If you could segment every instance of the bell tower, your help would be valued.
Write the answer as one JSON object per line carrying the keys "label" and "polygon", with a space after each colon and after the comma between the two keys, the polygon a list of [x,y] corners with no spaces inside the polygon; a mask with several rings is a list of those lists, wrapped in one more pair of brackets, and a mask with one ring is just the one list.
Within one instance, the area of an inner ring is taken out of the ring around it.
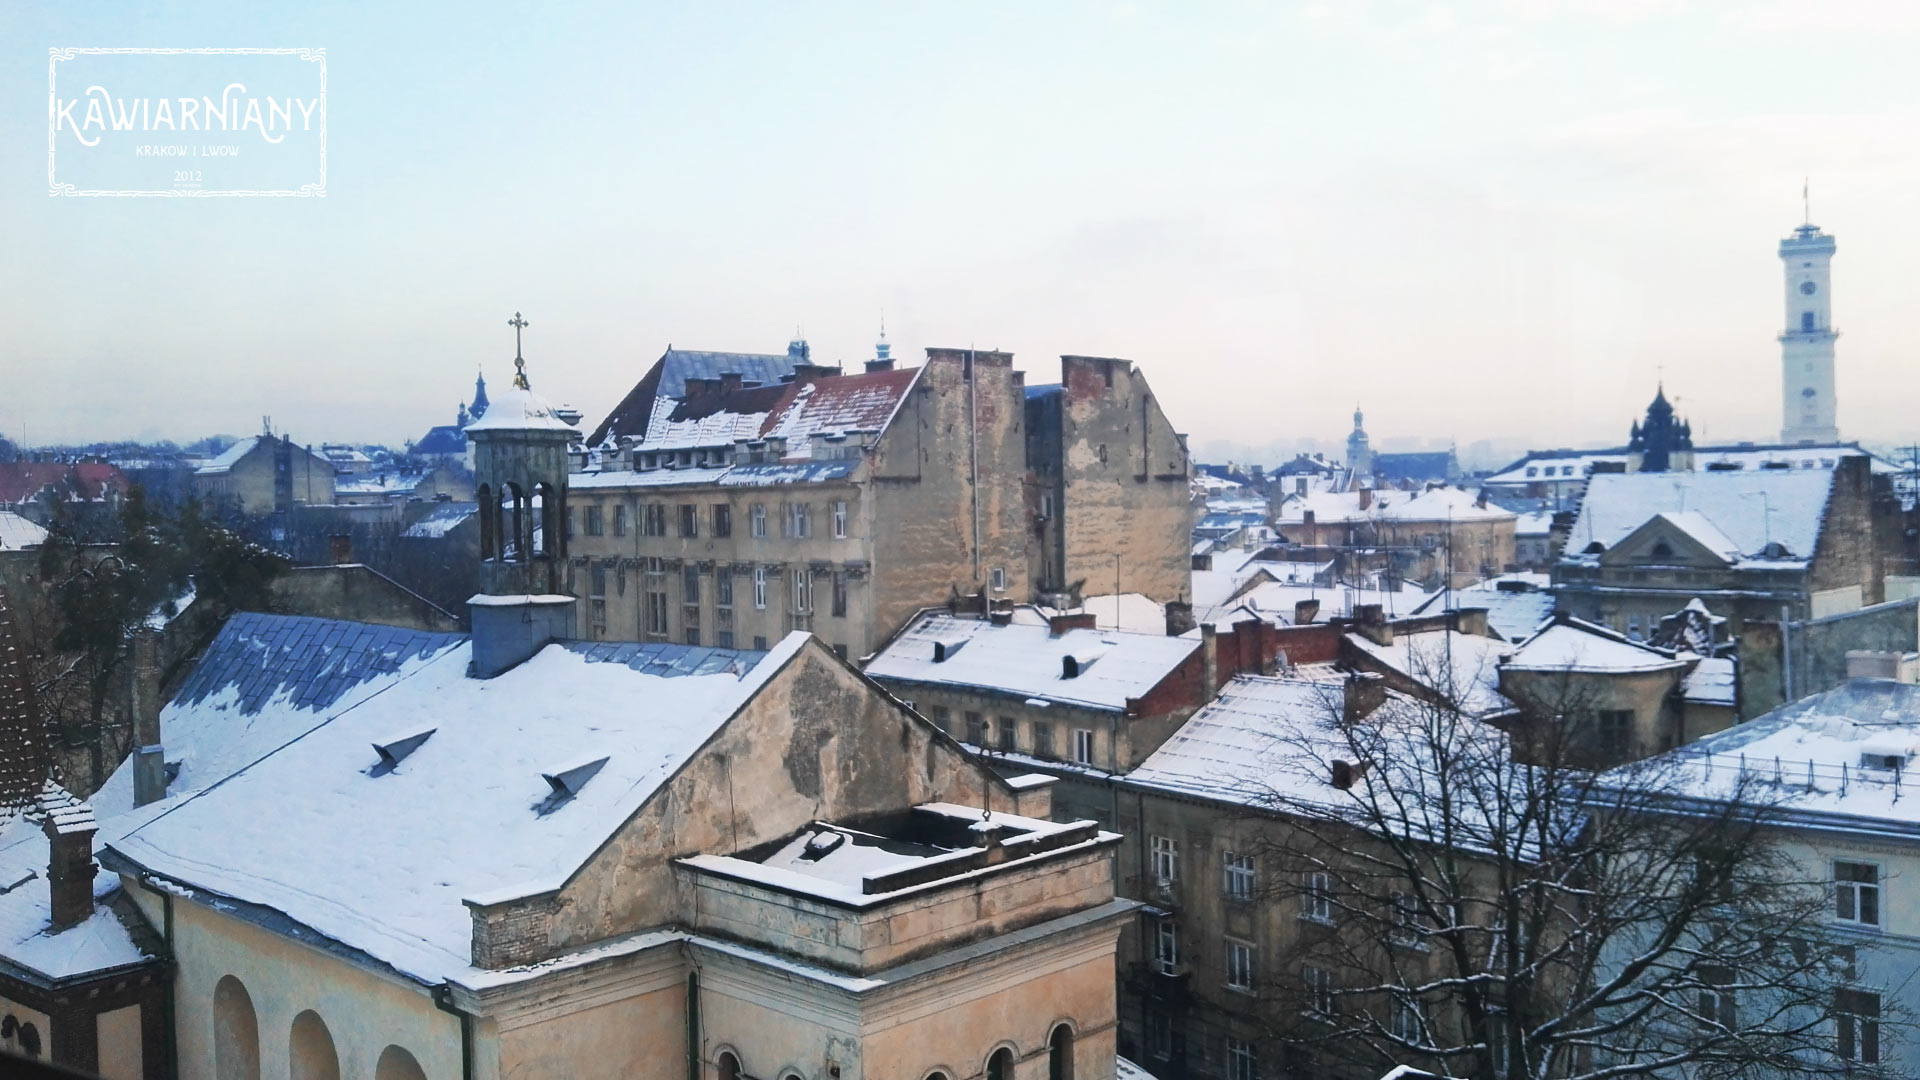
{"label": "bell tower", "polygon": [[1831,319],[1830,264],[1837,247],[1833,238],[1808,221],[1779,243],[1779,254],[1784,264],[1786,328],[1779,338],[1783,352],[1783,414],[1782,443],[1831,443],[1839,440],[1836,416],[1835,369],[1835,342],[1838,336]]}
{"label": "bell tower", "polygon": [[569,450],[577,429],[559,417],[549,403],[531,390],[519,346],[519,331],[529,324],[517,312],[510,324],[516,329],[516,374],[512,384],[489,401],[485,415],[465,428],[473,449],[481,541],[480,593],[469,600],[476,674],[488,678],[525,659],[547,642],[572,636],[574,598],[565,594],[567,559],[567,510]]}

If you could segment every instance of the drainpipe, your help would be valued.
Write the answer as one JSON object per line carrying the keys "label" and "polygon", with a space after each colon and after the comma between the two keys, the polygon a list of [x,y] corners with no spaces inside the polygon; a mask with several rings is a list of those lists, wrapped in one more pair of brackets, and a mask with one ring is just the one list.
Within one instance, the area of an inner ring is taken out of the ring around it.
{"label": "drainpipe", "polygon": [[1781,607],[1782,658],[1782,672],[1784,699],[1783,704],[1790,704],[1794,701],[1793,688],[1792,656],[1790,644],[1791,628],[1789,607],[1783,603]]}
{"label": "drainpipe", "polygon": [[[178,1079],[178,1056],[174,994],[169,990],[162,998],[163,1024],[164,1065],[167,1075],[174,1080]],[[176,982],[179,967],[175,954],[175,929],[173,894],[170,890],[158,889],[163,904],[163,935],[166,954],[172,969],[171,975]],[[143,887],[150,887],[150,880],[142,873],[140,880]]]}
{"label": "drainpipe", "polygon": [[462,1080],[474,1080],[474,1017],[454,1004],[452,999],[453,991],[451,982],[447,982],[432,988],[431,995],[435,1006],[459,1019],[461,1032]]}

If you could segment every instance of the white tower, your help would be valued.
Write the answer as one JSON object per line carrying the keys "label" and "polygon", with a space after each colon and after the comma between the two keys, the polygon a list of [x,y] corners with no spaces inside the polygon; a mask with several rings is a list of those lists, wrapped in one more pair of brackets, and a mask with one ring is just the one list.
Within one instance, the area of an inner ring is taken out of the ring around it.
{"label": "white tower", "polygon": [[1831,321],[1830,264],[1836,248],[1834,239],[1809,222],[1798,227],[1792,236],[1781,241],[1779,251],[1785,270],[1786,329],[1779,337],[1783,350],[1783,443],[1829,443],[1838,441],[1834,369],[1836,332]]}

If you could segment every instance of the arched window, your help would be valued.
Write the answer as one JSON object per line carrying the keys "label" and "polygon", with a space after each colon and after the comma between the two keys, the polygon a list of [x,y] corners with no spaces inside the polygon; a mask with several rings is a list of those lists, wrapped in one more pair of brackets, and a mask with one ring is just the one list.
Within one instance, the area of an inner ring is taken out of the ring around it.
{"label": "arched window", "polygon": [[507,481],[499,488],[499,504],[496,512],[500,515],[496,531],[499,543],[499,558],[505,561],[523,561],[528,557],[526,545],[526,498],[517,485]]}
{"label": "arched window", "polygon": [[559,557],[565,554],[564,529],[566,511],[563,500],[553,485],[545,482],[536,485],[534,491],[540,510],[536,524],[537,534],[534,540],[533,551],[536,556]]}
{"label": "arched window", "polygon": [[425,1080],[425,1074],[412,1054],[397,1045],[389,1045],[381,1052],[376,1065],[375,1080]]}
{"label": "arched window", "polygon": [[731,1052],[722,1052],[716,1063],[719,1080],[740,1080],[742,1070],[738,1059]]}
{"label": "arched window", "polygon": [[307,1010],[297,1015],[292,1024],[289,1049],[290,1080],[340,1080],[340,1068],[334,1043],[326,1024],[317,1013]]}
{"label": "arched window", "polygon": [[256,1013],[244,985],[232,975],[226,975],[217,982],[213,1000],[215,1080],[260,1080],[260,1046]]}
{"label": "arched window", "polygon": [[1049,1039],[1049,1080],[1074,1080],[1074,1033],[1069,1025],[1062,1023],[1055,1027]]}
{"label": "arched window", "polygon": [[30,1022],[20,1024],[17,1034],[19,1052],[26,1057],[36,1059],[40,1057],[42,1052],[42,1041],[36,1025]]}
{"label": "arched window", "polygon": [[989,1058],[986,1071],[986,1080],[1014,1080],[1014,1055],[1011,1049],[1003,1047],[994,1052]]}
{"label": "arched window", "polygon": [[478,509],[480,536],[480,554],[482,559],[492,559],[496,554],[495,535],[497,528],[497,504],[493,501],[492,491],[489,485],[483,484],[478,487],[476,494],[476,501]]}

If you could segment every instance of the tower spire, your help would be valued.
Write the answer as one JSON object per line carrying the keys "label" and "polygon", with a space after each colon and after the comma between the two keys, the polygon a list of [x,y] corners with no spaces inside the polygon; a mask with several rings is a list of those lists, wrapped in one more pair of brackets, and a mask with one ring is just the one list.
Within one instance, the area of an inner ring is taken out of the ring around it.
{"label": "tower spire", "polygon": [[1803,177],[1803,224],[1811,224],[1810,205],[1810,177]]}

